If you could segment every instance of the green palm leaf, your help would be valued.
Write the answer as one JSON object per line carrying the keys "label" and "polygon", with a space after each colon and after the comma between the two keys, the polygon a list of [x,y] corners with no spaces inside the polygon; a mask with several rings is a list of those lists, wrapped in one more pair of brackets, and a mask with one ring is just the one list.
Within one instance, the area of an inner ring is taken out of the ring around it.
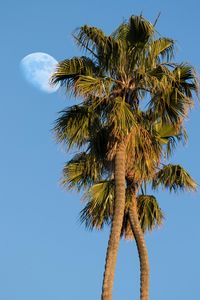
{"label": "green palm leaf", "polygon": [[124,47],[121,42],[116,40],[111,36],[107,36],[99,29],[95,27],[90,27],[86,25],[79,28],[76,32],[74,36],[77,44],[82,48],[90,53],[93,57],[97,59],[99,66],[106,71],[114,68],[119,69],[121,65],[121,61],[123,56],[124,51]]}
{"label": "green palm leaf", "polygon": [[85,76],[81,75],[76,82],[75,87],[75,92],[80,96],[86,97],[90,96],[103,98],[101,97],[108,97],[110,91],[113,83],[112,79],[107,77],[102,78],[100,77]]}
{"label": "green palm leaf", "polygon": [[158,62],[160,62],[159,58],[161,58],[161,61],[167,61],[165,62],[171,61],[174,55],[174,42],[172,39],[166,38],[160,38],[156,40],[152,42],[152,43],[150,46],[149,54],[152,59],[158,59]]}
{"label": "green palm leaf", "polygon": [[55,135],[58,142],[62,142],[68,145],[69,148],[73,146],[81,147],[82,146],[89,141],[90,133],[94,131],[98,128],[99,124],[99,120],[98,116],[92,108],[88,106],[83,104],[84,105],[75,105],[65,110],[60,112],[61,115],[56,121],[54,128]]}
{"label": "green palm leaf", "polygon": [[137,197],[137,201],[138,213],[140,221],[141,227],[143,231],[144,232],[148,230],[152,230],[156,227],[161,225],[163,221],[163,214],[161,210],[155,197],[151,195],[140,195]]}
{"label": "green palm leaf", "polygon": [[59,82],[61,86],[65,86],[67,91],[74,91],[74,85],[80,75],[85,75],[92,76],[93,74],[97,74],[99,71],[98,67],[95,64],[90,58],[83,56],[81,57],[75,57],[71,59],[67,59],[62,61],[58,63],[56,71],[52,76],[51,78],[51,82],[54,86],[55,85]]}
{"label": "green palm leaf", "polygon": [[132,130],[128,137],[127,144],[127,172],[128,176],[133,177],[135,181],[141,182],[148,179],[152,177],[155,172],[155,170],[159,164],[162,151],[161,143],[160,142],[155,131],[150,128],[149,131],[146,127],[146,124],[139,123],[137,127]]}
{"label": "green palm leaf", "polygon": [[102,163],[98,160],[97,160],[95,156],[83,152],[77,155],[71,160],[67,163],[65,165],[63,171],[63,176],[61,182],[62,185],[66,188],[71,189],[75,189],[79,191],[80,191],[81,188],[86,188],[90,186],[101,179],[102,170]]}
{"label": "green palm leaf", "polygon": [[159,186],[163,186],[164,188],[168,188],[170,191],[175,190],[173,191],[184,190],[195,191],[197,187],[197,184],[183,167],[179,165],[175,165],[169,164],[163,167],[158,173],[156,173],[152,183],[152,188],[156,190]]}
{"label": "green palm leaf", "polygon": [[197,94],[198,90],[198,85],[196,76],[194,70],[191,66],[184,64],[176,65],[172,72],[169,72],[166,68],[162,67],[162,71],[160,74],[161,83],[155,84],[154,94],[149,103],[149,108],[156,112],[157,116],[162,118],[163,123],[181,124],[183,119],[187,116],[189,110],[193,105],[193,99],[192,94],[193,92]]}
{"label": "green palm leaf", "polygon": [[81,211],[80,216],[80,221],[85,224],[86,227],[92,230],[92,229],[96,228],[97,229],[102,229],[105,223],[109,224],[111,220],[111,217],[113,213],[114,195],[114,182],[115,181],[111,180],[109,181],[105,181],[94,184],[84,196],[84,200],[88,201],[87,202],[87,203],[83,210]]}
{"label": "green palm leaf", "polygon": [[109,103],[106,109],[106,115],[108,122],[108,126],[112,129],[112,133],[115,137],[120,138],[127,135],[134,126],[137,126],[136,120],[132,111],[131,110],[131,106],[126,102],[124,98],[117,96],[113,101]]}

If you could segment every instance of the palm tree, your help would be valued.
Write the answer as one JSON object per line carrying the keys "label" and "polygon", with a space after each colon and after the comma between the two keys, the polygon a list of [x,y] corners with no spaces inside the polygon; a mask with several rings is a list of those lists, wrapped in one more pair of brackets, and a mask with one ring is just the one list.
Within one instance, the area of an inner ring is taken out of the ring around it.
{"label": "palm tree", "polygon": [[[54,84],[59,82],[66,87],[67,91],[71,91],[73,95],[82,97],[91,114],[98,115],[97,126],[105,128],[108,135],[108,140],[106,156],[107,160],[114,161],[114,168],[115,194],[110,236],[108,245],[102,292],[102,300],[112,300],[112,289],[118,248],[123,220],[125,205],[125,196],[127,156],[137,159],[136,165],[144,166],[141,160],[145,159],[145,177],[150,177],[159,161],[160,149],[153,142],[143,124],[144,123],[140,104],[142,99],[149,98],[149,111],[154,113],[155,120],[159,120],[162,124],[171,124],[178,129],[182,128],[183,121],[193,103],[192,92],[197,90],[196,78],[192,68],[185,64],[175,64],[171,62],[174,43],[171,39],[157,37],[154,26],[142,17],[132,16],[128,21],[120,25],[112,35],[107,36],[98,28],[86,26],[81,27],[74,35],[77,44],[88,53],[88,57],[83,56],[60,62],[57,70],[51,79]],[[72,135],[64,130],[65,126],[59,128],[59,121],[56,130],[59,141],[67,141],[69,146],[76,145],[80,147],[89,140],[87,135],[84,142],[80,142],[80,131]],[[139,182],[135,181],[136,167],[130,169],[129,174],[134,174],[134,182],[138,187],[144,178],[140,178]],[[142,300],[148,299],[148,290],[141,295]],[[87,131],[93,133],[94,127]],[[144,143],[145,137],[147,141]]]}

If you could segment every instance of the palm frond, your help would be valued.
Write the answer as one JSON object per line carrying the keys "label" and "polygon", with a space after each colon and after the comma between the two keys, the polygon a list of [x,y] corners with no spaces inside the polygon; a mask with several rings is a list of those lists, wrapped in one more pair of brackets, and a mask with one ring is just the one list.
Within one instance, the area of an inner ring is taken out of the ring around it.
{"label": "palm frond", "polygon": [[151,195],[139,195],[137,198],[137,205],[138,213],[142,230],[144,232],[148,231],[152,231],[155,227],[161,226],[164,218],[164,217],[161,209],[155,197]]}
{"label": "palm frond", "polygon": [[177,65],[173,72],[175,79],[175,84],[180,92],[182,92],[182,94],[189,98],[192,98],[192,92],[193,92],[198,95],[199,83],[199,79],[198,81],[197,75],[193,67],[190,65],[186,63],[182,63],[178,65]]}
{"label": "palm frond", "polygon": [[[167,72],[167,68],[162,66],[162,68],[159,77],[160,75],[161,84],[155,84],[154,94],[149,103],[149,108],[156,112],[158,116],[162,117],[162,123],[168,123],[177,124],[181,125],[184,118],[188,115],[188,111],[193,105],[193,92],[198,94],[198,82],[197,77],[192,67],[186,64],[178,64],[172,71],[168,70]],[[156,68],[153,75],[156,76]]]}
{"label": "palm frond", "polygon": [[84,105],[75,105],[65,110],[60,112],[61,116],[57,119],[55,123],[54,130],[57,141],[67,144],[69,148],[75,146],[80,147],[88,141],[91,132],[95,130],[98,126],[99,122],[98,116],[92,108],[88,106],[83,104]]}
{"label": "palm frond", "polygon": [[150,44],[149,55],[153,62],[153,60],[158,60],[158,64],[159,63],[162,61],[167,62],[171,61],[174,55],[174,42],[172,39],[166,38],[160,38],[158,39],[153,41],[151,45]]}
{"label": "palm frond", "polygon": [[128,22],[124,21],[124,22],[120,24],[117,28],[112,34],[111,36],[116,40],[121,40],[123,42],[127,42],[127,36],[129,32],[130,28]]}
{"label": "palm frond", "polygon": [[99,71],[98,67],[95,64],[90,58],[83,56],[81,57],[75,57],[71,59],[67,59],[62,61],[58,63],[56,70],[52,76],[51,78],[51,82],[54,86],[55,85],[59,82],[61,86],[65,86],[67,91],[72,91],[74,87],[74,84],[79,77],[81,75],[85,75],[92,76],[93,74],[97,74]]}
{"label": "palm frond", "polygon": [[108,96],[113,84],[113,80],[111,78],[107,77],[102,78],[98,77],[86,76],[81,75],[76,82],[75,87],[75,93],[80,96],[86,97],[90,96],[102,98],[104,97],[108,97]]}
{"label": "palm frond", "polygon": [[171,137],[174,137],[179,135],[178,131],[176,127],[170,124],[162,124],[162,122],[158,121],[154,124],[155,129],[160,137],[161,143],[166,144],[168,143],[168,139]]}
{"label": "palm frond", "polygon": [[131,16],[128,23],[129,23],[129,31],[127,35],[127,38],[129,42],[133,45],[142,43],[143,44],[148,42],[150,38],[152,38],[155,32],[154,27],[149,21],[141,16]]}
{"label": "palm frond", "polygon": [[104,162],[108,169],[110,169],[109,165],[113,162],[107,162],[108,149],[109,150],[111,142],[109,128],[105,127],[102,127],[98,130],[91,132],[91,133],[88,145],[88,151],[94,155],[97,159]]}
{"label": "palm frond", "polygon": [[181,142],[186,143],[187,139],[187,136],[185,128],[182,126],[180,126],[180,128],[171,124],[162,124],[162,122],[160,121],[156,121],[154,124],[155,129],[158,134],[158,138],[163,147],[164,156],[165,156],[168,158],[172,155],[174,150],[179,142]]}
{"label": "palm frond", "polygon": [[156,173],[154,178],[152,182],[152,189],[156,189],[160,186],[167,188],[171,191],[185,190],[194,191],[197,189],[197,184],[194,180],[189,174],[182,166],[178,165],[177,165],[167,164],[169,165],[164,165],[163,168]]}
{"label": "palm frond", "polygon": [[179,123],[180,123],[180,120],[184,119],[186,116],[186,107],[190,106],[190,102],[189,100],[185,98],[179,97],[178,92],[177,90],[173,90],[171,93],[167,92],[167,93],[158,94],[153,97],[152,98],[150,102],[150,108],[154,110],[156,112],[157,116],[161,118],[163,124],[173,124],[174,126]]}
{"label": "palm frond", "polygon": [[137,126],[136,121],[136,120],[132,111],[131,112],[131,107],[125,100],[125,99],[119,96],[114,99],[108,105],[106,110],[106,114],[108,122],[108,127],[110,127],[113,135],[117,138],[121,138],[122,136],[126,136],[134,126]]}
{"label": "palm frond", "polygon": [[134,128],[128,136],[126,153],[127,151],[127,175],[131,177],[135,178],[136,181],[140,182],[149,178],[151,178],[160,162],[161,153],[162,149],[160,142],[155,131],[148,130],[141,124],[137,124],[137,128]]}
{"label": "palm frond", "polygon": [[93,27],[85,25],[76,30],[74,33],[75,41],[78,46],[82,49],[86,51],[89,51],[89,54],[93,54],[94,57],[96,57],[98,53],[98,49],[100,48],[104,48],[106,44],[106,41],[107,37],[102,30],[96,27]]}
{"label": "palm frond", "polygon": [[106,36],[103,31],[95,27],[91,27],[86,25],[79,28],[76,32],[74,36],[77,44],[83,49],[96,58],[101,69],[103,69],[106,71],[110,70],[114,68],[118,69],[120,67],[122,58],[123,57],[124,49],[123,44],[119,40],[115,40],[112,36]]}
{"label": "palm frond", "polygon": [[104,225],[105,224],[109,224],[113,213],[114,195],[114,182],[115,181],[111,180],[109,181],[105,181],[95,184],[85,193],[84,198],[87,202],[86,206],[83,209],[80,213],[80,221],[85,224],[86,228],[88,228],[92,230],[94,228],[98,229],[102,229]]}
{"label": "palm frond", "polygon": [[61,183],[65,188],[70,189],[74,189],[80,191],[82,187],[83,188],[87,188],[96,182],[100,180],[103,171],[102,168],[102,163],[89,153],[89,154],[83,152],[77,155],[72,159],[68,162],[65,165],[63,169],[63,174],[62,178]]}

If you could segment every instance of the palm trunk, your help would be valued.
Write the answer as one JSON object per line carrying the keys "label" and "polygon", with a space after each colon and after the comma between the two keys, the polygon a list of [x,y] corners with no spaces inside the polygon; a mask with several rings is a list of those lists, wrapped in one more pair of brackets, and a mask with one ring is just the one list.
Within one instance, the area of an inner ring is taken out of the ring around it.
{"label": "palm trunk", "polygon": [[129,209],[129,214],[131,227],[135,238],[138,251],[140,263],[140,300],[148,300],[149,286],[149,275],[150,271],[148,258],[148,254],[143,232],[141,228],[138,216],[137,207],[137,201],[136,194],[137,193],[133,192],[132,199],[132,204],[130,208]]}
{"label": "palm trunk", "polygon": [[112,222],[106,257],[105,269],[104,274],[101,300],[112,300],[112,292],[114,280],[115,269],[119,244],[125,206],[125,144],[120,144],[117,151],[115,159],[115,195],[114,208]]}

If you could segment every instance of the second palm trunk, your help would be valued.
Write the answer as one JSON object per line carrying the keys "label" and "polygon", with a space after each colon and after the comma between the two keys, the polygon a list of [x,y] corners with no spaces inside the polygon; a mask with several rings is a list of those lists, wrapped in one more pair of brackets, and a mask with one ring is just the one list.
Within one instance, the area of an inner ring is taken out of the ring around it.
{"label": "second palm trunk", "polygon": [[140,264],[140,300],[148,300],[149,286],[149,265],[148,254],[143,232],[141,228],[138,216],[136,192],[135,191],[133,187],[132,198],[132,204],[130,208],[129,209],[129,215],[131,227],[133,232],[136,243],[139,256]]}
{"label": "second palm trunk", "polygon": [[101,300],[112,300],[112,292],[114,280],[115,269],[119,244],[124,213],[125,205],[125,144],[120,144],[116,153],[115,160],[115,168],[114,172],[115,182],[115,195],[114,208],[110,235],[108,245],[106,257],[106,261],[104,275],[102,291],[102,295]]}

